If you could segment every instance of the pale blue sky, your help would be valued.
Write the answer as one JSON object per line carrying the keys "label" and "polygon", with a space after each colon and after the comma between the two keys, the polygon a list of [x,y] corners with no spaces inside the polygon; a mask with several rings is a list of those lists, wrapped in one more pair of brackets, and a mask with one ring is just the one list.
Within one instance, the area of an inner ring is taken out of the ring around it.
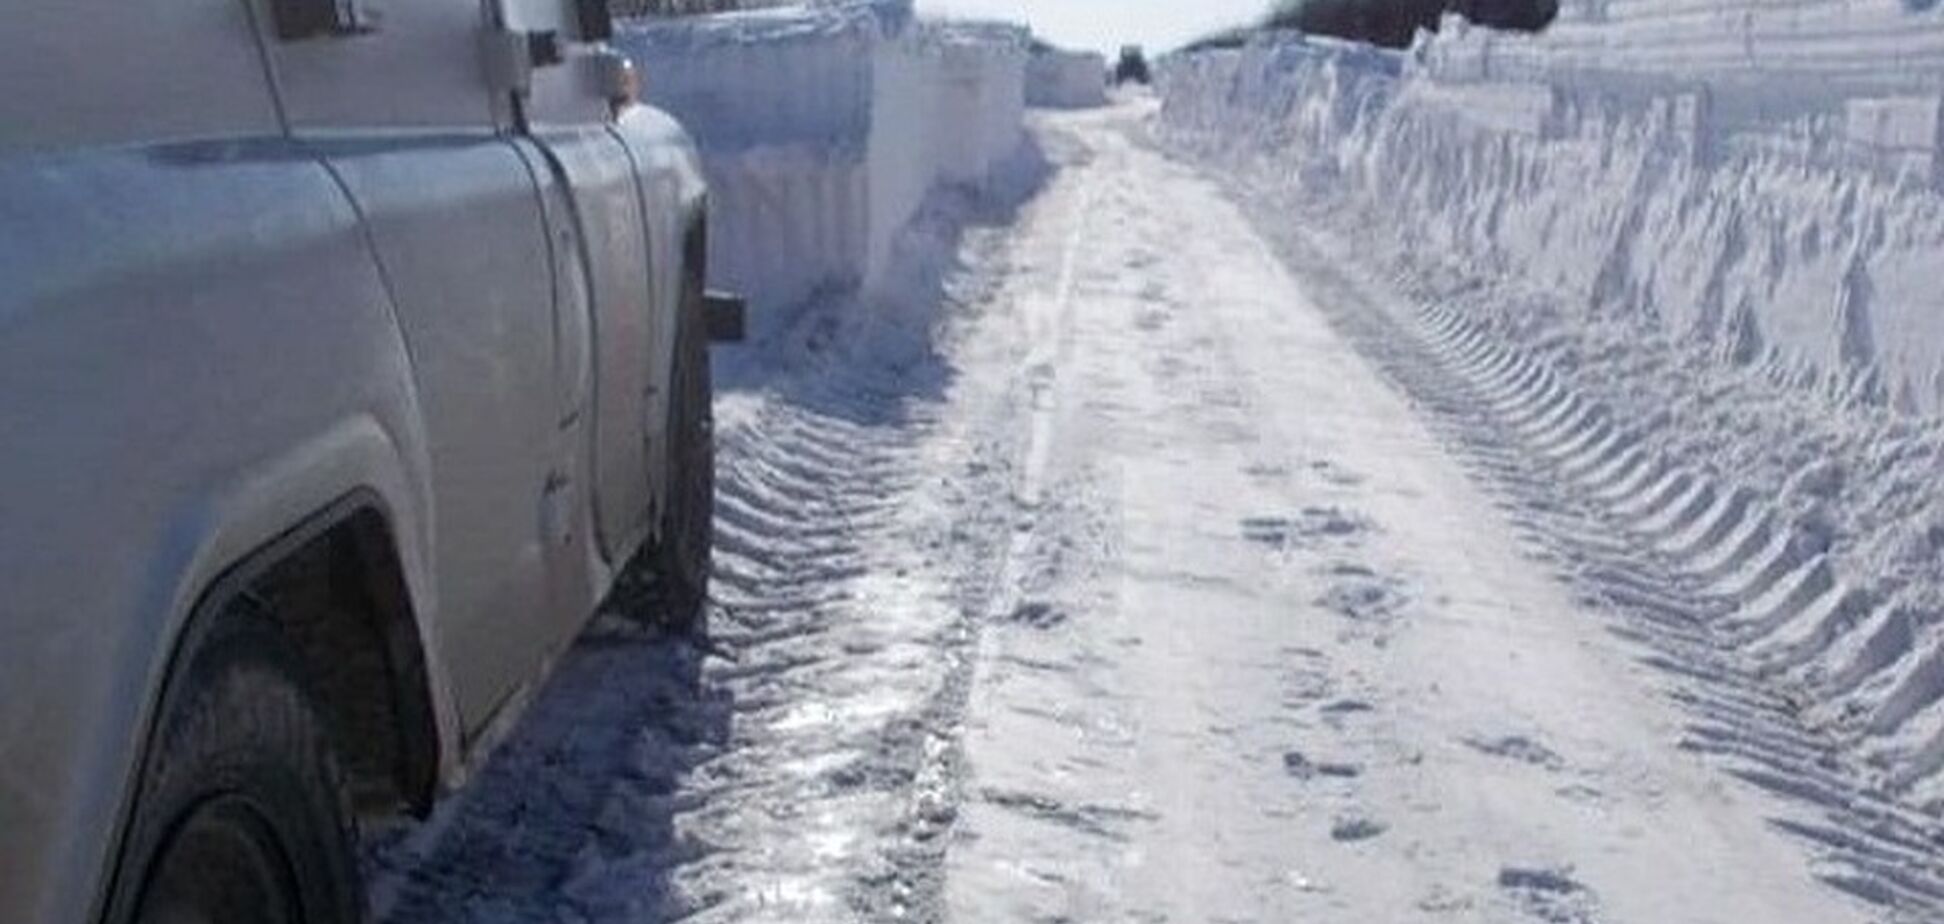
{"label": "pale blue sky", "polygon": [[1049,41],[1069,47],[1108,51],[1127,43],[1140,43],[1155,51],[1163,51],[1214,30],[1251,21],[1268,8],[1269,0],[1036,0],[917,0],[918,9],[923,13],[1023,21]]}

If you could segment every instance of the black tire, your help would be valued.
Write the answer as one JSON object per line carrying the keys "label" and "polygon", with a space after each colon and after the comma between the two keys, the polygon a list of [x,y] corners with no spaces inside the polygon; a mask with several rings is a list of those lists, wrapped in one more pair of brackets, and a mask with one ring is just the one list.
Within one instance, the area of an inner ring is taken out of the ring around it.
{"label": "black tire", "polygon": [[700,284],[691,280],[677,322],[668,419],[668,495],[663,510],[659,539],[650,554],[650,567],[661,591],[654,616],[666,630],[678,634],[700,634],[706,631],[706,611],[712,567],[712,542],[715,487],[715,447],[713,425],[713,390],[708,335]]}
{"label": "black tire", "polygon": [[366,917],[350,810],[336,757],[289,648],[273,623],[250,606],[241,605],[224,614],[192,645],[166,690],[114,878],[106,920],[112,924],[164,924],[177,921],[208,921],[238,924],[360,924]]}

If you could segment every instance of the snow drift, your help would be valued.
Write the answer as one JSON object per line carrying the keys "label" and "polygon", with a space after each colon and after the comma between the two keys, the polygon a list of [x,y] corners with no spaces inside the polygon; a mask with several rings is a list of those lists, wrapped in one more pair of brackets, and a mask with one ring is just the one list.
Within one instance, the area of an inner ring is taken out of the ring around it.
{"label": "snow drift", "polygon": [[776,313],[823,291],[860,289],[869,292],[887,277],[895,239],[938,183],[980,183],[1009,164],[1022,142],[1027,34],[1015,26],[917,21],[905,0],[863,3],[819,4],[688,19],[635,21],[623,25],[614,41],[642,67],[647,100],[679,117],[697,137],[711,184],[711,282],[749,295],[756,331],[766,330]]}
{"label": "snow drift", "polygon": [[1035,50],[1028,64],[1027,75],[1027,101],[1029,105],[1042,108],[1073,109],[1105,106],[1107,65],[1104,56],[1097,53],[1073,52],[1043,47]]}
{"label": "snow drift", "polygon": [[1246,48],[1179,56],[1164,65],[1161,134],[1175,149],[1228,166],[1251,198],[1354,237],[1371,271],[1394,275],[1505,400],[1503,407],[1611,515],[1728,602],[1711,630],[1875,780],[1934,811],[1944,804],[1944,440],[1944,197],[1938,193],[1944,17],[1884,2],[1866,7],[1826,0],[1765,3],[1581,2],[1543,37],[1492,34],[1454,22],[1404,55],[1296,38],[1261,39]]}

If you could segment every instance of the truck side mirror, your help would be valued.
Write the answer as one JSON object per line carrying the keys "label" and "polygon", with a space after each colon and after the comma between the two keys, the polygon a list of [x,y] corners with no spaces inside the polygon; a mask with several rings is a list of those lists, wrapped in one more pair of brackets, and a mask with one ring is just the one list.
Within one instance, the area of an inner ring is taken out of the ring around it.
{"label": "truck side mirror", "polygon": [[746,337],[746,326],[747,302],[743,297],[727,292],[709,290],[704,295],[705,325],[709,340],[721,343],[742,342]]}
{"label": "truck side mirror", "polygon": [[607,0],[575,0],[576,10],[579,28],[579,39],[584,42],[605,42],[613,37],[613,21],[611,9]]}

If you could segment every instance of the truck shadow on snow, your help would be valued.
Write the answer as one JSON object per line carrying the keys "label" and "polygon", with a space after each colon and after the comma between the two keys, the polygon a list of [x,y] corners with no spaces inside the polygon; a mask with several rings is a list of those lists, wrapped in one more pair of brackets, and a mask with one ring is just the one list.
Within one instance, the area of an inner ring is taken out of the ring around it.
{"label": "truck shadow on snow", "polygon": [[650,636],[607,619],[589,631],[569,653],[520,726],[466,791],[416,829],[375,837],[367,861],[379,921],[533,921],[565,919],[568,907],[586,913],[603,898],[577,890],[576,878],[624,853],[641,867],[629,902],[644,910],[668,908],[666,868],[694,859],[703,849],[678,842],[674,821],[685,779],[700,764],[729,745],[734,702],[728,691],[703,683],[702,655],[686,644]]}
{"label": "truck shadow on snow", "polygon": [[[927,742],[910,731],[950,679],[916,678],[906,709],[861,723],[791,734],[777,731],[806,709],[854,714],[858,688],[883,687],[869,672],[898,680],[900,644],[850,589],[874,567],[866,546],[916,480],[905,479],[903,457],[955,374],[936,337],[953,313],[981,311],[990,294],[966,267],[1040,190],[1056,169],[1032,141],[988,187],[937,190],[897,243],[897,275],[871,299],[833,293],[798,308],[768,337],[717,353],[719,466],[715,597],[709,642],[661,636],[617,609],[652,605],[652,595],[621,593],[564,657],[518,726],[469,785],[423,823],[366,834],[365,864],[378,922],[651,921],[761,907],[779,839],[791,836],[790,812],[877,788],[897,799],[912,785]],[[857,871],[836,875],[862,893]],[[827,765],[830,772],[805,774],[800,767]],[[870,902],[850,894],[854,910]]]}

